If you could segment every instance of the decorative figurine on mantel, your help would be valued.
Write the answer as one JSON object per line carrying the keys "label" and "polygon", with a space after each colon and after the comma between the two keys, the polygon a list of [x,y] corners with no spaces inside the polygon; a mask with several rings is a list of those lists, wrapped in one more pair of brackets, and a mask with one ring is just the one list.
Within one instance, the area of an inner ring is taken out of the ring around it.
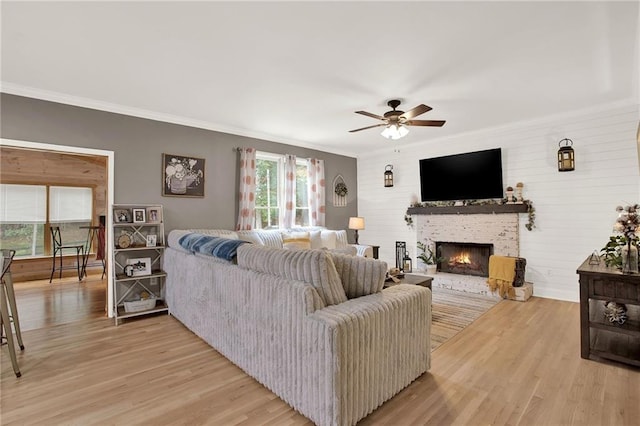
{"label": "decorative figurine on mantel", "polygon": [[509,185],[506,189],[506,204],[514,204],[513,192],[513,188],[510,186]]}
{"label": "decorative figurine on mantel", "polygon": [[516,199],[515,203],[518,204],[523,204],[523,186],[524,186],[522,182],[518,182],[516,185],[516,189],[515,191],[516,195]]}

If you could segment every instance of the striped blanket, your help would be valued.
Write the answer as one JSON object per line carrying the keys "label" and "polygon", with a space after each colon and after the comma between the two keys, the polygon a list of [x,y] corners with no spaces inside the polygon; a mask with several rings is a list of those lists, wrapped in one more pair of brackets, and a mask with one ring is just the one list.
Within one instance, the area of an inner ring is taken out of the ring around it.
{"label": "striped blanket", "polygon": [[193,253],[199,253],[231,261],[237,256],[237,247],[248,242],[241,240],[221,238],[197,233],[190,233],[183,236],[179,240],[180,246]]}

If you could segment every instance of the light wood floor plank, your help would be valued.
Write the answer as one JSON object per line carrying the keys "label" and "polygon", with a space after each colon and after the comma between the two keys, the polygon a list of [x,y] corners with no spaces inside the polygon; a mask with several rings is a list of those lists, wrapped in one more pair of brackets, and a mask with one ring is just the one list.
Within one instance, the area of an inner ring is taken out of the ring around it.
{"label": "light wood floor plank", "polygon": [[[307,425],[311,423],[168,315],[159,315],[127,320],[118,326],[104,316],[104,282],[98,280],[92,283],[65,282],[16,284],[25,350],[17,356],[23,376],[18,379],[13,373],[6,346],[2,347],[0,390],[1,425],[45,424],[52,425],[154,424],[207,425]],[[580,359],[578,304],[533,297],[527,303],[503,301],[434,351],[432,369],[362,421],[359,425],[636,425],[640,416],[640,369],[609,362],[597,362]]]}

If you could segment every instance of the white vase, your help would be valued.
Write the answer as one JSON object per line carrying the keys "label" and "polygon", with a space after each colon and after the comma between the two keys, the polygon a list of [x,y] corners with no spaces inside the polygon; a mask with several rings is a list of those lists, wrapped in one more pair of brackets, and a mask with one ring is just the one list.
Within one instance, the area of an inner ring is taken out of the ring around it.
{"label": "white vase", "polygon": [[437,265],[426,265],[426,274],[429,275],[435,275],[437,272]]}

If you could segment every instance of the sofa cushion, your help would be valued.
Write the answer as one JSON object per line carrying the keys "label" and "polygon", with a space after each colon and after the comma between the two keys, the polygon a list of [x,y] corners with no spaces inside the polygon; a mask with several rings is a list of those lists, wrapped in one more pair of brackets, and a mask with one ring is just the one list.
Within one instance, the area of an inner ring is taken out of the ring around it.
{"label": "sofa cushion", "polygon": [[334,230],[336,237],[336,248],[339,248],[349,246],[347,234],[346,230],[336,230],[335,232]]}
{"label": "sofa cushion", "polygon": [[311,244],[309,232],[282,232],[282,248],[289,250],[306,250],[311,249]]}
{"label": "sofa cushion", "polygon": [[310,250],[292,251],[248,244],[238,247],[238,266],[245,268],[307,283],[315,287],[320,297],[327,306],[341,303],[348,300],[332,258],[326,250]]}
{"label": "sofa cushion", "polygon": [[328,230],[324,230],[322,231],[321,232],[321,240],[322,248],[332,249],[336,248],[336,232],[334,231]]}
{"label": "sofa cushion", "polygon": [[259,230],[253,231],[258,233],[263,242],[265,246],[277,248],[282,248],[283,241],[282,240],[282,235],[281,230],[276,229],[274,230]]}
{"label": "sofa cushion", "polygon": [[263,246],[265,244],[264,243],[259,233],[253,230],[242,230],[240,231],[236,231],[238,238],[244,241],[250,242],[257,245]]}
{"label": "sofa cushion", "polygon": [[379,260],[330,252],[332,258],[342,283],[346,296],[350,299],[380,292],[383,288],[387,269],[387,263]]}
{"label": "sofa cushion", "polygon": [[357,249],[355,246],[349,245],[350,246],[340,248],[330,249],[330,252],[334,253],[343,254],[347,255],[354,256],[358,255]]}

